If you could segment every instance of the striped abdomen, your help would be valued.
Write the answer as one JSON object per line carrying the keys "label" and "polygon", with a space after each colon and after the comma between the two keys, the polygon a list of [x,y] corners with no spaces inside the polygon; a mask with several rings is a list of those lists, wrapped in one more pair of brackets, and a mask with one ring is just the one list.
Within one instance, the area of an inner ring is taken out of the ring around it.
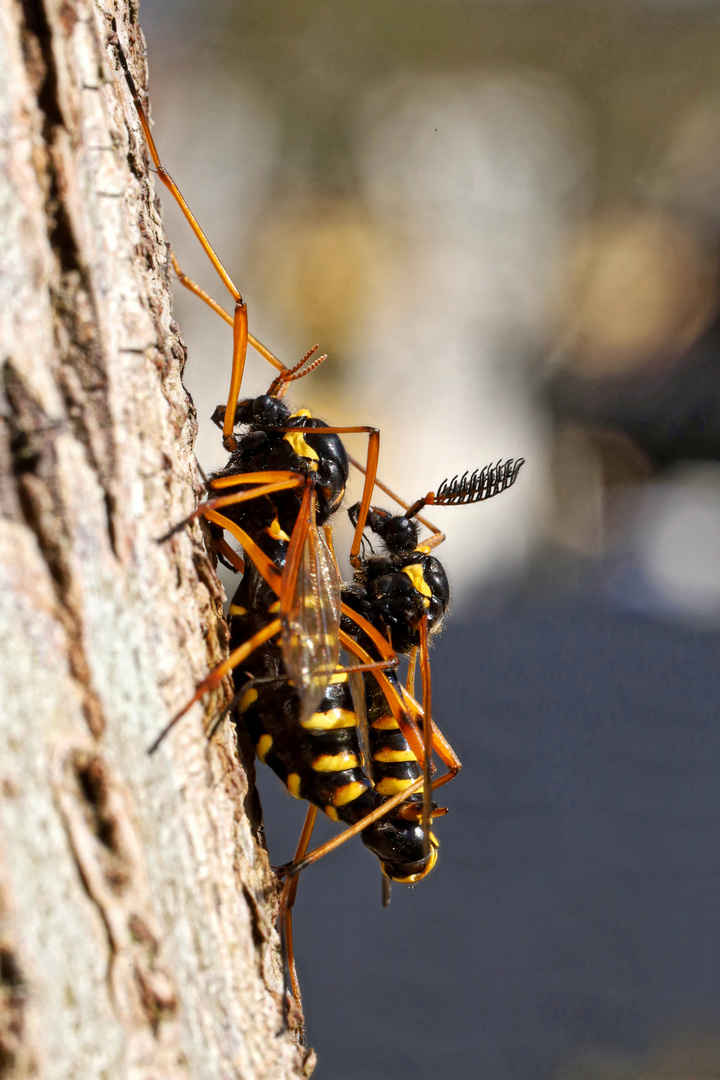
{"label": "striped abdomen", "polygon": [[[260,759],[275,771],[293,796],[311,802],[334,820],[353,825],[385,802],[388,794],[374,788],[361,747],[359,719],[354,708],[347,674],[341,671],[334,675],[315,711],[301,722],[300,699],[284,673],[280,646],[273,640],[257,648],[243,665],[233,673],[239,698],[234,719],[246,728]],[[436,861],[435,849],[426,855],[424,835],[418,821],[389,815],[380,819],[361,832],[363,843],[380,859],[385,873],[395,880],[412,882],[424,875]],[[231,604],[231,648],[247,640],[273,617],[278,600],[250,566]],[[373,762],[373,769],[383,768],[385,783],[408,785],[413,781],[394,775],[399,767],[409,769],[411,762]],[[396,734],[381,724],[376,734],[368,723],[368,742],[381,753],[380,740],[404,738],[396,727]],[[383,693],[377,686],[377,717],[389,711]],[[419,775],[417,762],[413,756],[415,776]],[[378,685],[371,676],[367,682]]]}
{"label": "striped abdomen", "polygon": [[[278,775],[293,796],[311,802],[334,819],[353,823],[373,808],[377,800],[366,796],[372,788],[360,742],[358,717],[354,708],[347,674],[334,675],[315,711],[301,719],[300,698],[286,676],[279,640],[274,639],[256,649],[242,666],[234,671],[235,687],[240,696],[236,708],[236,718],[248,731],[258,757]],[[231,649],[246,641],[278,613],[278,599],[250,565],[231,603]]]}
{"label": "striped abdomen", "polygon": [[[421,767],[391,711],[384,695],[373,676],[365,676],[369,752],[371,760],[370,773],[376,791],[382,796],[389,797],[409,787],[421,774]],[[401,697],[402,690],[393,672],[386,672],[388,678],[397,688]]]}

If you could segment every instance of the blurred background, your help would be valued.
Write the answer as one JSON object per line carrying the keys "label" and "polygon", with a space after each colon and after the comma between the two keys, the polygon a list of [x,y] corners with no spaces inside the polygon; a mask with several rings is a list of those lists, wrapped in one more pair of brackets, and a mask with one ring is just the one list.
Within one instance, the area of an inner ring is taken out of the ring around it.
{"label": "blurred background", "polygon": [[[382,430],[381,476],[411,501],[447,477],[509,456],[527,458],[515,488],[485,505],[440,509],[433,517],[449,537],[439,552],[453,585],[453,609],[433,652],[434,714],[466,766],[448,791],[438,869],[414,891],[396,886],[390,909],[381,910],[377,861],[353,842],[303,875],[296,912],[298,963],[319,1080],[395,1077],[503,1080],[709,1080],[720,1077],[720,731],[718,724],[720,617],[720,347],[718,256],[720,249],[720,3],[688,0],[414,0],[303,0],[143,0],[140,19],[148,40],[152,113],[160,152],[248,302],[251,331],[289,364],[317,341],[330,359],[295,390],[292,400],[335,423],[374,424]],[[190,352],[185,377],[201,418],[198,458],[207,470],[223,461],[219,434],[208,418],[227,391],[231,345],[230,329],[178,285],[175,310]],[[278,864],[290,858],[304,810],[258,769],[271,859]],[[226,303],[220,283],[164,192],[167,232],[184,270]],[[271,372],[258,357],[248,367],[247,393],[266,391]]]}

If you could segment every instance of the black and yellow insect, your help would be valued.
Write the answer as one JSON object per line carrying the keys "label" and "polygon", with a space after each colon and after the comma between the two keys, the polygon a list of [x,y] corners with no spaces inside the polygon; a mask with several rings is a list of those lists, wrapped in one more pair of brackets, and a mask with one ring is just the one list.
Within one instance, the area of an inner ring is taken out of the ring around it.
{"label": "black and yellow insect", "polygon": [[[245,574],[231,605],[231,654],[197,688],[195,694],[164,731],[232,670],[239,697],[236,715],[253,737],[258,756],[276,770],[292,793],[312,804],[294,863],[289,867],[283,896],[293,988],[297,994],[289,922],[299,870],[357,831],[378,857],[388,878],[414,883],[432,869],[437,855],[429,821],[439,810],[430,803],[430,789],[456,773],[459,763],[431,720],[427,637],[432,625],[423,590],[430,588],[430,602],[446,606],[438,578],[431,583],[428,553],[396,566],[406,555],[385,538],[392,577],[402,576],[423,599],[419,622],[412,620],[421,654],[423,705],[418,705],[389,669],[397,663],[396,650],[407,644],[400,634],[396,645],[388,622],[393,604],[382,608],[376,586],[384,575],[359,553],[366,521],[377,534],[383,512],[376,509],[368,519],[379,454],[379,432],[369,426],[332,427],[302,411],[292,412],[283,400],[288,384],[318,366],[309,353],[295,368],[288,369],[248,331],[247,306],[161,160],[125,56],[115,34],[112,41],[136,108],[156,171],[180,208],[235,304],[232,316],[173,264],[179,280],[233,327],[232,371],[226,405],[215,412],[231,459],[209,482],[210,498],[191,517],[202,515],[215,528],[218,554]],[[339,572],[324,529],[344,498],[349,461],[366,473],[362,499],[356,510],[350,560],[371,598],[369,619],[354,601],[343,601]],[[265,395],[239,401],[248,343],[280,372]],[[318,808],[349,827],[341,836],[308,854],[314,813]],[[369,436],[365,467],[348,458],[339,435],[359,431]],[[360,712],[353,700],[348,672],[339,667],[341,647],[365,679]],[[435,748],[450,771],[430,783],[430,755]],[[245,553],[244,564],[224,540],[225,531],[235,537]],[[364,709],[369,723],[366,741],[361,736]],[[407,508],[409,519],[422,507]]]}
{"label": "black and yellow insect", "polygon": [[[373,505],[367,513],[366,528],[380,541],[384,552],[361,558],[355,572],[354,585],[345,589],[345,602],[361,613],[390,642],[397,653],[412,657],[407,688],[399,688],[407,709],[423,719],[426,793],[448,782],[457,774],[461,763],[432,719],[430,665],[428,651],[429,637],[439,629],[451,598],[445,568],[432,552],[445,538],[443,533],[418,514],[427,505],[446,506],[476,503],[490,499],[513,486],[525,460],[511,459],[441,483],[437,489],[409,506],[385,488],[404,508],[404,513],[394,515]],[[394,717],[388,715],[383,695],[378,694],[375,682],[365,678],[365,688],[371,777],[377,793],[390,797],[415,783],[419,763]],[[422,826],[427,843],[430,838],[430,817],[438,808],[431,807],[427,793],[424,799],[413,795],[412,803],[423,804]],[[424,707],[422,711],[412,697],[416,659],[419,654]],[[448,769],[442,776],[430,782],[431,751],[436,752]],[[430,529],[431,536],[419,544],[418,519]],[[362,508],[359,503],[348,510],[351,521],[356,525]],[[367,649],[372,655],[372,643],[366,642]]]}

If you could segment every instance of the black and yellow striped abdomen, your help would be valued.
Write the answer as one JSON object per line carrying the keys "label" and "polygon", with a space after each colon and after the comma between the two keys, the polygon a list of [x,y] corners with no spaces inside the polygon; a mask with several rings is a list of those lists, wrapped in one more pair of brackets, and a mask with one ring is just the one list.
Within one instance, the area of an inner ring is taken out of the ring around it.
{"label": "black and yellow striped abdomen", "polygon": [[[370,771],[375,789],[381,796],[390,797],[407,788],[420,776],[422,771],[415,755],[411,749],[396,720],[389,709],[386,698],[373,678],[369,677],[365,679],[368,732],[368,742],[371,761]],[[387,672],[388,678],[397,688],[401,696],[402,692],[393,673]]]}
{"label": "black and yellow striped abdomen", "polygon": [[311,802],[334,819],[352,823],[368,812],[366,793],[372,788],[360,742],[357,716],[353,708],[346,674],[339,674],[328,687],[316,711],[300,722],[300,699],[289,684],[249,684],[237,705],[237,714],[253,740],[258,757],[278,775],[293,796]]}
{"label": "black and yellow striped abdomen", "polygon": [[[384,803],[388,797],[374,786],[375,769],[380,769],[386,783],[404,783],[406,770],[414,768],[413,777],[419,775],[417,761],[368,762],[364,758],[357,714],[354,708],[347,674],[341,671],[334,675],[315,711],[301,720],[301,700],[285,674],[280,646],[273,639],[257,648],[233,674],[238,697],[234,720],[246,729],[260,759],[278,775],[294,797],[309,801],[335,820],[351,825],[359,821]],[[379,858],[386,873],[396,881],[414,882],[434,864],[436,851],[427,852],[424,834],[417,820],[394,815],[382,817],[360,833],[363,844]],[[277,599],[250,565],[231,603],[231,648],[249,639],[273,617]],[[378,727],[375,732],[368,724],[368,744],[382,756],[384,738],[390,733],[395,741],[402,734]],[[378,716],[388,711],[386,700],[375,679],[369,675],[366,682],[377,687],[377,702],[371,706]]]}
{"label": "black and yellow striped abdomen", "polygon": [[[250,736],[258,757],[278,775],[293,796],[311,802],[334,819],[354,823],[375,805],[375,799],[366,797],[372,786],[361,744],[358,717],[354,708],[347,675],[341,672],[333,677],[315,711],[303,718],[298,695],[285,674],[280,644],[272,639],[255,650],[241,668],[235,669],[234,677],[238,700],[235,711],[237,722],[242,723]],[[247,640],[274,616],[278,600],[249,566],[230,607],[232,648]]]}

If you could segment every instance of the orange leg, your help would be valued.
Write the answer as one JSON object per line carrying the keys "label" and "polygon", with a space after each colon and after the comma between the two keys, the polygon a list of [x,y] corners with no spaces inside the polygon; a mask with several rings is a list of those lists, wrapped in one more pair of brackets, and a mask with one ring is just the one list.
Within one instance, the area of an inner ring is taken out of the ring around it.
{"label": "orange leg", "polygon": [[233,320],[233,353],[231,381],[226,413],[226,423],[223,434],[227,448],[234,449],[235,441],[232,432],[232,425],[244,369],[248,340],[247,306],[188,205],[174,180],[162,163],[153,138],[147,116],[124,52],[118,39],[116,25],[113,19],[113,35],[112,40],[143,130],[150,155],[160,179],[175,200],[195,235],[234,301],[235,309]]}
{"label": "orange leg", "polygon": [[[249,491],[236,493],[226,496],[219,496],[205,501],[197,506],[194,511],[175,525],[168,532],[158,539],[158,542],[164,542],[200,516],[208,517],[208,511],[214,511],[225,506],[234,505],[285,490],[296,488],[304,482],[304,478],[296,474],[291,474],[292,479],[263,484]],[[246,481],[241,478],[224,478],[230,481],[223,486],[236,486]],[[253,477],[262,474],[252,474]]]}
{"label": "orange leg", "polygon": [[242,558],[227,542],[223,537],[215,544],[216,551],[224,557],[239,574],[244,573],[245,567],[245,562]]}
{"label": "orange leg", "polygon": [[236,305],[243,304],[242,296],[235,286],[171,176],[162,164],[151,132],[149,123],[133,77],[129,69],[127,59],[118,38],[115,20],[113,20],[113,35],[111,41],[114,46],[139,118],[153,163],[161,180],[173,197],[232,297]]}
{"label": "orange leg", "polygon": [[277,868],[277,872],[279,876],[295,877],[304,869],[320,858],[334,850],[378,820],[386,816],[413,793],[421,788],[424,781],[423,777],[418,777],[407,789],[394,795],[358,822],[344,830],[337,836],[309,852],[301,861]]}
{"label": "orange leg", "polygon": [[[171,253],[171,259],[174,271],[181,284],[205,303],[219,316],[232,327],[235,319],[218,303],[194,281],[183,272],[174,253]],[[285,366],[269,349],[250,333],[248,333],[248,344],[254,348],[267,362],[280,371],[287,370]]]}
{"label": "orange leg", "polygon": [[303,474],[290,470],[265,470],[252,473],[235,473],[217,476],[210,483],[210,487],[215,490],[248,484],[262,484],[280,482],[293,479],[297,482],[294,486],[300,486],[306,479]]}
{"label": "orange leg", "polygon": [[237,440],[233,432],[235,413],[239,397],[246,357],[248,341],[248,327],[247,308],[244,301],[236,302],[233,324],[233,345],[231,378],[223,425],[223,444],[226,450],[233,451],[237,448]]}
{"label": "orange leg", "polygon": [[[278,917],[281,931],[283,949],[290,977],[293,996],[299,1008],[301,1008],[301,997],[295,961],[292,925],[292,911],[296,897],[299,878],[295,875],[287,879],[283,887]],[[309,804],[306,817],[293,860],[293,865],[303,859],[307,851],[315,824],[318,811],[314,805]]]}
{"label": "orange leg", "polygon": [[228,673],[241,663],[258,647],[280,632],[280,619],[275,619],[255,634],[246,642],[231,652],[227,659],[215,668],[197,687],[193,696],[173,718],[166,725],[148,749],[149,754],[154,753],[169,732],[194,704],[200,700],[207,692],[216,687]]}
{"label": "orange leg", "polygon": [[232,534],[243,548],[246,555],[250,558],[263,579],[279,597],[280,591],[281,575],[272,560],[264,553],[250,536],[243,529],[230,519],[212,510],[205,510],[204,515],[207,519]]}
{"label": "orange leg", "polygon": [[[429,550],[438,546],[446,539],[446,535],[427,519],[418,514],[414,515],[418,521],[431,531],[433,536],[422,542],[423,546]],[[384,492],[404,509],[409,511],[411,504],[405,501],[379,479],[375,475],[374,481],[374,485]],[[365,469],[359,461],[348,455],[349,462],[361,473],[365,473]],[[364,516],[367,517],[367,510]]]}

